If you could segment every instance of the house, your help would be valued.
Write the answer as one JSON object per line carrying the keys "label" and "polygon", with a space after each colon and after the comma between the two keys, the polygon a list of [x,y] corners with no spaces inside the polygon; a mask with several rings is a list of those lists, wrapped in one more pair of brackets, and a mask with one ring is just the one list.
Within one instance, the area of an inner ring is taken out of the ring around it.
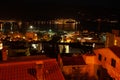
{"label": "house", "polygon": [[47,58],[43,56],[39,57],[41,56],[26,56],[28,57],[22,56],[24,57],[17,57],[17,58],[15,57],[9,58],[5,61],[1,61],[0,64],[0,80],[65,80],[63,75],[62,74],[62,73],[57,63],[56,59],[53,59]]}
{"label": "house", "polygon": [[75,54],[71,55],[70,54],[66,55],[62,55],[61,57],[61,60],[59,60],[63,63],[61,63],[62,65],[61,69],[62,69],[63,74],[66,80],[97,80],[96,73],[95,64],[94,66],[95,62],[94,63],[95,58],[94,60],[95,55],[79,55]]}
{"label": "house", "polygon": [[98,49],[94,50],[94,52],[96,55],[96,60],[98,64],[99,65],[106,69],[111,78],[110,80],[120,80],[120,67],[119,69],[120,65],[120,47],[116,46],[113,46],[111,47]]}
{"label": "house", "polygon": [[[71,80],[72,78],[73,80],[78,80],[78,79],[81,79],[83,77],[83,75],[81,75],[82,73],[85,74],[86,72],[85,66],[86,66],[85,61],[83,60],[82,56],[72,56],[70,57],[70,56],[64,56],[62,57],[62,64],[64,65],[62,66],[62,70],[66,80]],[[82,70],[81,69],[82,69]],[[85,72],[85,73],[84,73]]]}

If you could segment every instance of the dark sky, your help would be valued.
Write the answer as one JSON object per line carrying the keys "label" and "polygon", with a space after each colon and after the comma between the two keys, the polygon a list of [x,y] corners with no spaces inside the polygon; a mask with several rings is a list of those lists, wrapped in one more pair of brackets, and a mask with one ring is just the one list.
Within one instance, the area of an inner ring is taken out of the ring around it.
{"label": "dark sky", "polygon": [[42,7],[46,7],[46,8],[51,6],[55,7],[62,6],[66,7],[67,6],[74,6],[72,7],[76,6],[80,7],[78,6],[87,6],[85,7],[93,6],[97,6],[109,8],[120,8],[119,3],[118,5],[118,1],[117,3],[116,0],[111,1],[113,0],[1,0],[0,5],[1,6],[3,6],[0,8],[4,8],[5,7],[9,9],[14,7],[17,8],[21,7],[22,9],[23,7],[30,8],[28,6],[34,7],[33,8],[37,6]]}
{"label": "dark sky", "polygon": [[19,17],[17,18],[25,17],[29,16],[29,18],[35,16],[35,17],[39,17],[40,15],[43,16],[51,16],[68,15],[74,13],[75,11],[79,11],[82,7],[82,9],[88,8],[89,11],[89,7],[90,8],[94,10],[102,8],[101,9],[101,10],[108,9],[115,10],[115,9],[119,10],[120,8],[120,4],[119,6],[118,2],[113,1],[109,0],[8,0],[10,1],[6,0],[4,0],[0,2],[0,16],[11,17]]}
{"label": "dark sky", "polygon": [[[117,3],[119,2],[116,2],[116,0],[111,1],[113,0],[12,0],[6,1],[8,0],[4,0],[1,2],[15,3],[19,4],[20,3],[26,3],[27,4],[32,3],[33,5],[37,3],[45,5],[47,4],[45,3],[49,4],[53,4],[51,3],[58,4],[62,4],[60,5],[65,4],[72,4],[77,5],[75,4],[80,5],[86,5],[84,6],[91,5],[97,5],[104,6],[113,7],[119,5]],[[12,4],[11,3],[11,5],[12,5]]]}
{"label": "dark sky", "polygon": [[[49,4],[62,4],[60,5],[64,4],[69,5],[67,4],[80,5],[86,6],[93,5],[98,6],[96,5],[102,6],[111,7],[115,7],[119,5],[117,1],[115,0],[111,1],[113,0],[15,0],[17,1],[13,0],[8,1],[10,2],[11,1],[17,3],[15,2],[20,3],[27,3],[25,4],[33,3],[33,5],[37,3],[42,4],[47,6],[48,3]],[[46,4],[46,3],[47,3],[47,4]]]}
{"label": "dark sky", "polygon": [[30,8],[27,6],[35,7],[33,6],[45,7],[46,7],[46,8],[51,6],[55,7],[62,6],[66,7],[67,6],[74,6],[72,7],[76,6],[80,7],[79,6],[91,7],[89,6],[96,6],[108,8],[120,8],[119,2],[118,2],[115,0],[111,1],[113,0],[1,0],[0,4],[0,8],[4,8],[5,7],[9,9],[14,7],[17,8],[21,7],[22,9],[23,7]]}

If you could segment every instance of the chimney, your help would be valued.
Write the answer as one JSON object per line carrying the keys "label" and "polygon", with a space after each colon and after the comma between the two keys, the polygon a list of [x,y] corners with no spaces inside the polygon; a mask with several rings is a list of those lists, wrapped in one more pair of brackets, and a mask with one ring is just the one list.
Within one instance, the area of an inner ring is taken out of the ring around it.
{"label": "chimney", "polygon": [[58,64],[61,69],[62,69],[63,65],[62,60],[60,53],[58,53]]}
{"label": "chimney", "polygon": [[36,80],[44,80],[44,74],[43,69],[44,68],[43,64],[44,66],[43,61],[37,61],[36,64]]}

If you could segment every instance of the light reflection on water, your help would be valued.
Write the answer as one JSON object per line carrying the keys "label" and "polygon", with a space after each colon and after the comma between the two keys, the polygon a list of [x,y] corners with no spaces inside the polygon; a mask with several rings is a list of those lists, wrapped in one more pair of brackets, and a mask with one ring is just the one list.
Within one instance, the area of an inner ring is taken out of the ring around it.
{"label": "light reflection on water", "polygon": [[77,27],[80,25],[70,24],[46,24],[44,25],[40,25],[36,28],[39,28],[41,30],[50,30],[48,29],[57,30],[61,30],[70,31],[74,31],[80,28]]}

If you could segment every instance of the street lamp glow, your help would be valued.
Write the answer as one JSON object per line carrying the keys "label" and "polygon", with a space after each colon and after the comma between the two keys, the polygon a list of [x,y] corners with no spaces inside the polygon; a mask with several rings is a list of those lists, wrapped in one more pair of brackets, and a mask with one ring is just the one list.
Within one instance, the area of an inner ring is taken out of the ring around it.
{"label": "street lamp glow", "polygon": [[30,26],[30,29],[33,29],[33,26]]}

